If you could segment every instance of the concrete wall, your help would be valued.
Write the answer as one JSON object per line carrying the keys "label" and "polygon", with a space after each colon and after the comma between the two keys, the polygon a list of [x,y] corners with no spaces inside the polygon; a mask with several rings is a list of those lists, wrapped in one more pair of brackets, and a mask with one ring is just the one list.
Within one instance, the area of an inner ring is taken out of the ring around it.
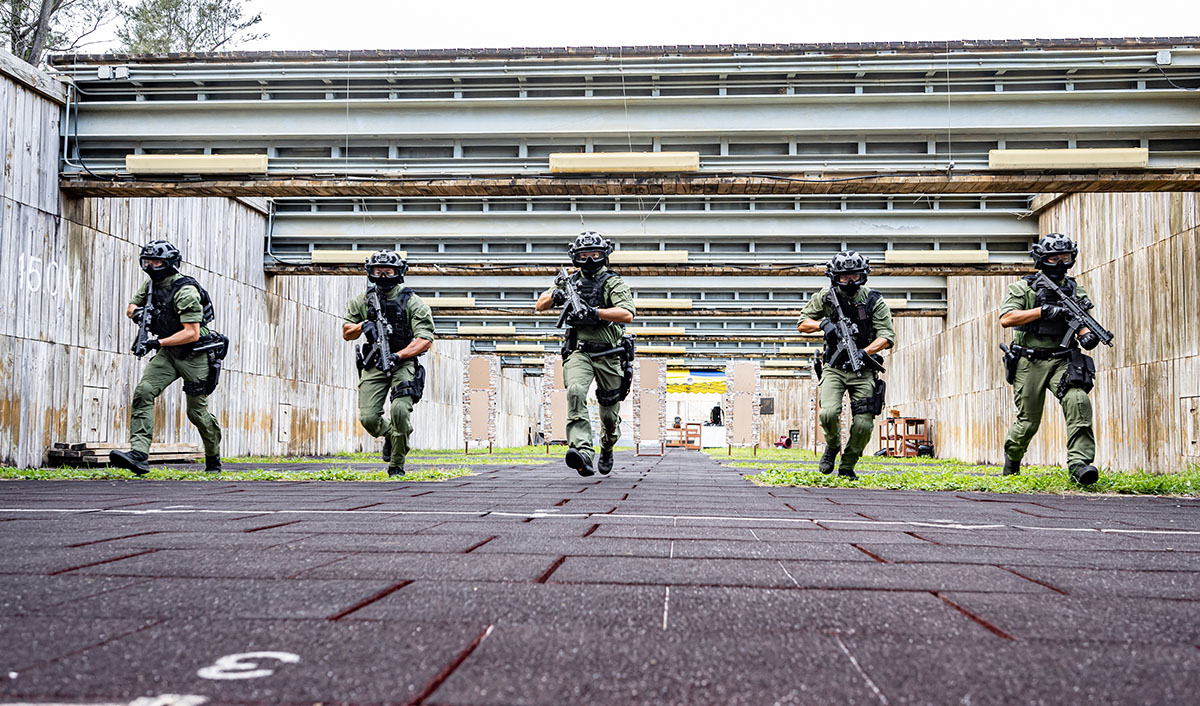
{"label": "concrete wall", "polygon": [[[1114,347],[1093,351],[1099,373],[1093,394],[1100,466],[1171,472],[1200,461],[1200,198],[1194,193],[1148,194],[1078,194],[1059,199],[1041,214],[1041,232],[1063,231],[1080,242],[1081,254],[1074,272],[1098,304],[1094,315],[1115,334]],[[889,364],[889,404],[906,415],[932,417],[937,455],[1001,464],[1003,438],[1015,415],[1010,386],[1004,383],[998,343],[1012,339],[998,324],[998,309],[1009,281],[981,276],[951,279],[947,320],[897,319],[898,348]],[[1065,464],[1065,430],[1057,400],[1048,394],[1043,424],[1026,457],[1030,463]]]}

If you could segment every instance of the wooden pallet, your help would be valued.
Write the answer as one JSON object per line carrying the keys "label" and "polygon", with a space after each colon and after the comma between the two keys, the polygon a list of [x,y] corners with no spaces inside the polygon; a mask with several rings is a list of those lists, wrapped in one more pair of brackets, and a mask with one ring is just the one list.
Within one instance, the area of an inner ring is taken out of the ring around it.
{"label": "wooden pallet", "polygon": [[[109,451],[120,449],[128,449],[127,445],[104,443],[83,443],[56,443],[47,451],[50,465],[72,465],[105,466],[109,465]],[[153,444],[148,455],[150,464],[173,463],[192,463],[204,454],[200,445],[175,443],[177,444]]]}

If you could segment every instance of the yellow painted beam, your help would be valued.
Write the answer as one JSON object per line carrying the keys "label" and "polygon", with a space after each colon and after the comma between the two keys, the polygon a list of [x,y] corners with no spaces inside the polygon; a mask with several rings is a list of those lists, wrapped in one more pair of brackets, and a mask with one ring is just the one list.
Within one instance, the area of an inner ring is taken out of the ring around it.
{"label": "yellow painted beam", "polygon": [[611,254],[609,260],[613,264],[679,264],[688,262],[688,250],[680,250],[649,251],[629,250],[618,250]]}
{"label": "yellow painted beam", "polygon": [[634,298],[634,304],[636,308],[663,309],[691,309],[693,305],[692,299],[676,298]]}
{"label": "yellow painted beam", "polygon": [[699,152],[594,152],[592,153],[550,153],[549,160],[551,173],[644,173],[667,172],[694,172],[699,170]]}
{"label": "yellow painted beam", "polygon": [[544,365],[545,361],[543,357],[520,357],[518,361],[524,365]]}
{"label": "yellow painted beam", "polygon": [[[316,249],[311,252],[311,264],[358,264],[365,263],[366,259],[375,251],[368,250],[348,250],[326,249]],[[407,257],[407,251],[397,251],[401,257]]]}
{"label": "yellow painted beam", "polygon": [[683,347],[671,346],[662,346],[649,345],[645,346],[639,346],[637,350],[639,354],[682,355],[686,353],[687,349]]}
{"label": "yellow painted beam", "polygon": [[810,367],[811,363],[805,360],[766,359],[762,361],[762,366],[766,367],[781,368],[806,368]]}
{"label": "yellow painted beam", "polygon": [[885,254],[884,263],[890,265],[974,264],[987,264],[989,255],[988,250],[888,250]]}
{"label": "yellow painted beam", "polygon": [[818,346],[785,346],[780,347],[780,353],[786,355],[807,355],[816,354],[822,351],[822,348]]}
{"label": "yellow painted beam", "polygon": [[1069,149],[994,149],[989,151],[989,168],[999,170],[1026,169],[1144,169],[1148,167],[1148,148],[1071,148]]}
{"label": "yellow painted beam", "polygon": [[681,327],[673,327],[667,326],[663,327],[649,326],[643,326],[641,327],[627,327],[626,331],[640,336],[674,336],[683,337],[687,335],[685,330]]}
{"label": "yellow painted beam", "polygon": [[545,352],[546,350],[541,344],[525,344],[515,343],[513,344],[496,344],[496,352]]}
{"label": "yellow painted beam", "polygon": [[185,154],[131,154],[126,156],[126,171],[132,174],[146,175],[163,174],[267,174],[268,156],[264,154],[197,155]]}
{"label": "yellow painted beam", "polygon": [[509,325],[460,325],[457,329],[457,334],[464,335],[511,335],[516,333],[516,327]]}
{"label": "yellow painted beam", "polygon": [[463,308],[476,306],[474,297],[422,297],[423,301],[432,308]]}

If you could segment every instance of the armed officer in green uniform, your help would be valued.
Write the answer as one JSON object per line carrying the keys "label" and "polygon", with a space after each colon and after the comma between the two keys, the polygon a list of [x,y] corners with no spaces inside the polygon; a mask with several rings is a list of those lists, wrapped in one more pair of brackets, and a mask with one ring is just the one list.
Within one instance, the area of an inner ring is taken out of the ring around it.
{"label": "armed officer in green uniform", "polygon": [[1083,311],[1093,307],[1084,288],[1067,274],[1078,253],[1077,245],[1064,234],[1052,233],[1041,238],[1032,246],[1030,253],[1040,274],[1026,276],[1010,285],[1000,311],[1000,324],[1006,328],[1015,328],[1012,349],[1005,348],[1006,377],[1013,388],[1017,416],[1005,439],[1005,476],[1019,473],[1021,461],[1041,422],[1046,391],[1051,390],[1059,400],[1066,421],[1068,467],[1074,482],[1084,485],[1096,482],[1100,476],[1093,463],[1095,456],[1095,438],[1092,426],[1092,408],[1088,394],[1093,387],[1095,370],[1093,360],[1078,349],[1093,350],[1106,337],[1110,341],[1112,336],[1092,320],[1090,327],[1068,310],[1064,297],[1070,297]]}
{"label": "armed officer in green uniform", "polygon": [[[420,400],[424,392],[425,372],[417,358],[430,348],[434,339],[434,326],[430,308],[409,288],[400,286],[408,267],[405,257],[391,250],[381,250],[370,255],[366,262],[366,273],[370,283],[366,292],[352,298],[344,317],[343,338],[349,342],[366,335],[367,344],[358,348],[357,361],[360,374],[359,391],[359,418],[364,428],[374,437],[384,437],[383,460],[387,462],[389,476],[402,476],[412,430],[411,415],[414,404]],[[383,403],[391,389],[390,419],[383,416]]]}
{"label": "armed officer in green uniform", "polygon": [[848,441],[837,467],[838,475],[857,479],[854,468],[871,436],[873,420],[882,411],[885,383],[876,375],[883,370],[878,352],[893,346],[895,338],[890,309],[879,291],[864,287],[870,270],[868,260],[855,251],[841,251],[831,261],[825,269],[832,285],[819,291],[802,310],[798,330],[803,333],[823,332],[826,338],[823,356],[816,366],[818,377],[819,419],[826,441],[826,448],[819,462],[819,471],[832,474],[841,447],[840,422],[843,396],[849,391],[853,416]]}
{"label": "armed officer in green uniform", "polygon": [[140,266],[149,277],[129,302],[126,315],[139,322],[139,334],[132,351],[140,357],[151,351],[157,351],[134,390],[130,416],[130,451],[111,450],[110,463],[141,476],[149,471],[148,457],[154,425],[154,400],[176,380],[183,377],[188,419],[198,430],[203,442],[208,472],[220,472],[220,445],[222,434],[216,419],[207,409],[208,397],[216,386],[229,340],[206,327],[216,316],[208,294],[194,278],[178,273],[182,253],[166,240],[155,240],[144,246],[139,253]]}
{"label": "armed officer in green uniform", "polygon": [[[579,270],[571,275],[560,274],[554,285],[539,297],[535,309],[539,312],[555,307],[564,307],[564,317],[569,327],[562,350],[564,379],[568,397],[567,441],[570,447],[565,456],[565,463],[583,476],[593,476],[594,451],[592,430],[587,409],[587,394],[593,380],[597,383],[597,400],[600,404],[601,448],[596,470],[607,476],[613,468],[613,448],[620,436],[619,403],[627,396],[632,378],[633,345],[631,336],[625,336],[624,324],[632,323],[636,312],[630,288],[619,275],[607,268],[608,258],[614,248],[612,243],[596,232],[587,231],[577,236],[569,249],[571,261]],[[571,304],[572,293],[578,296],[578,306]]]}

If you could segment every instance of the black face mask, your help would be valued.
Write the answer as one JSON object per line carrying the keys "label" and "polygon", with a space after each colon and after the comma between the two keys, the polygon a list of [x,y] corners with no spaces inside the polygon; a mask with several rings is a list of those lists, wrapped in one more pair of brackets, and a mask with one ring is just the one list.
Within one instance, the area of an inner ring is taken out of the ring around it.
{"label": "black face mask", "polygon": [[1046,264],[1041,267],[1042,271],[1049,277],[1054,280],[1062,280],[1066,275],[1070,267],[1070,264],[1061,263],[1057,264]]}
{"label": "black face mask", "polygon": [[142,268],[154,283],[161,282],[178,271],[170,264],[165,264],[161,267],[156,269],[143,265]]}
{"label": "black face mask", "polygon": [[403,276],[397,276],[387,277],[368,275],[368,279],[380,289],[386,291],[392,290],[403,282]]}
{"label": "black face mask", "polygon": [[589,277],[593,277],[603,269],[605,263],[603,261],[589,260],[591,259],[582,261],[579,265],[579,267],[583,274]]}

